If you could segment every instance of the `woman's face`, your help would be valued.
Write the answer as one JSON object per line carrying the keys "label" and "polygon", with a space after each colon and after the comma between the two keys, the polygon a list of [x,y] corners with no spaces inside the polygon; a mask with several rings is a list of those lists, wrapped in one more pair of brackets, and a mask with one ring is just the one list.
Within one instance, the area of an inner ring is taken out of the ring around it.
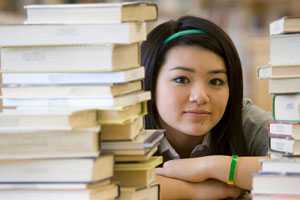
{"label": "woman's face", "polygon": [[165,62],[162,66],[159,73],[156,85],[156,104],[163,128],[179,132],[187,135],[196,136],[203,136],[209,132],[219,121],[222,117],[225,111],[229,96],[229,89],[227,80],[226,69],[223,59],[219,56],[211,51],[195,46],[176,46],[169,50],[166,56]]}

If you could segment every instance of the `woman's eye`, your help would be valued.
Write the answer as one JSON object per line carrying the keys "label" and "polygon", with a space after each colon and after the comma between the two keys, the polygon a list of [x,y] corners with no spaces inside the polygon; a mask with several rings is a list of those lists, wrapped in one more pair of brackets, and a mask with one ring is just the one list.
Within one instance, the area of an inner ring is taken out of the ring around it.
{"label": "woman's eye", "polygon": [[226,82],[225,81],[221,79],[216,78],[214,79],[213,79],[209,81],[211,85],[216,86],[221,86],[225,84]]}
{"label": "woman's eye", "polygon": [[173,79],[174,82],[178,84],[186,84],[190,82],[190,81],[187,77],[181,76],[182,77],[177,77]]}

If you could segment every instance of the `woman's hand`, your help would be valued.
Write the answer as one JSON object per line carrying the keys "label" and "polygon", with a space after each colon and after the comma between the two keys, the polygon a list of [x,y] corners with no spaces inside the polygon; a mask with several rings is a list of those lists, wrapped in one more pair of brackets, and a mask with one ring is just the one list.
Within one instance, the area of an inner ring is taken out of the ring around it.
{"label": "woman's hand", "polygon": [[242,192],[242,190],[234,186],[230,186],[226,184],[216,180],[208,180],[203,182],[197,183],[193,183],[161,176],[157,176],[157,181],[160,185],[160,197],[162,200],[171,199],[173,200],[178,199],[190,199],[207,200],[231,198],[237,198]]}
{"label": "woman's hand", "polygon": [[[228,181],[228,177],[230,170],[231,156],[227,156],[213,155],[214,156],[209,156],[194,158],[183,159],[173,160],[165,162],[162,168],[157,168],[155,172],[159,175],[191,182],[201,182],[209,179],[213,179],[221,181],[225,183]],[[252,184],[252,180],[253,174],[259,171],[261,167],[260,162],[261,159],[267,159],[267,157],[239,157],[237,163],[235,173],[234,184],[239,187],[244,189],[251,190]]]}
{"label": "woman's hand", "polygon": [[[208,156],[204,157],[190,158],[184,159],[172,160],[165,162],[162,168],[157,168],[155,173],[162,176],[166,176],[172,178],[183,180],[191,182],[201,182],[211,178],[214,178],[212,173],[214,173],[212,170],[214,169],[213,165],[217,163],[215,159],[212,159],[216,156]],[[228,162],[227,166],[229,166],[230,162],[230,157],[226,156],[222,156],[224,161],[229,160],[226,162]],[[220,157],[221,159],[221,156],[217,156]],[[223,167],[225,166],[224,164]]]}

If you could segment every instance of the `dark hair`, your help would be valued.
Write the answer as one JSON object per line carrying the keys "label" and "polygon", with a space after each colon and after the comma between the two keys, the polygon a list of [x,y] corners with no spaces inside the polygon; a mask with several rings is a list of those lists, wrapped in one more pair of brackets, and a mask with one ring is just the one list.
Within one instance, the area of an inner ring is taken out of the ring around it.
{"label": "dark hair", "polygon": [[[141,56],[142,65],[145,66],[146,74],[144,84],[145,90],[151,90],[152,100],[148,102],[148,110],[149,114],[146,117],[146,128],[154,129],[159,128],[158,117],[158,112],[155,103],[155,98],[156,82],[160,68],[164,62],[165,56],[168,50],[174,46],[183,45],[188,45],[199,46],[215,53],[224,59],[227,73],[229,88],[229,98],[225,112],[222,118],[216,126],[211,131],[211,139],[210,148],[211,154],[229,154],[247,155],[248,151],[242,127],[242,110],[243,88],[242,72],[240,59],[236,49],[232,41],[226,33],[219,27],[213,23],[205,19],[191,16],[184,16],[175,21],[173,20],[168,21],[159,25],[149,33],[146,40],[142,43]],[[179,37],[165,44],[164,41],[167,37],[179,31],[187,29],[198,29],[206,33],[203,34],[192,34]]]}

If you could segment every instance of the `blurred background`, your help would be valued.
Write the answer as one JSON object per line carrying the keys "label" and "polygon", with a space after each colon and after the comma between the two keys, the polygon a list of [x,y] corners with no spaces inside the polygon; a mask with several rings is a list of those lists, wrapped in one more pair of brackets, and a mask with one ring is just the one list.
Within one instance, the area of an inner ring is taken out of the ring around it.
{"label": "blurred background", "polygon": [[[269,55],[269,33],[268,31],[269,23],[284,16],[299,16],[300,6],[300,0],[153,0],[149,2],[154,2],[158,4],[159,12],[159,17],[158,21],[149,24],[149,30],[158,23],[162,22],[171,18],[176,18],[183,15],[193,15],[206,18],[214,22],[223,28],[232,38],[239,52],[242,62],[244,77],[244,96],[252,99],[254,103],[267,110],[271,111],[271,97],[267,91],[267,80],[257,80],[256,73],[257,66],[268,63]],[[107,2],[121,2],[114,0],[108,0],[104,1],[96,0],[0,0],[0,24],[22,23],[25,17],[23,6],[30,4],[84,3]]]}

